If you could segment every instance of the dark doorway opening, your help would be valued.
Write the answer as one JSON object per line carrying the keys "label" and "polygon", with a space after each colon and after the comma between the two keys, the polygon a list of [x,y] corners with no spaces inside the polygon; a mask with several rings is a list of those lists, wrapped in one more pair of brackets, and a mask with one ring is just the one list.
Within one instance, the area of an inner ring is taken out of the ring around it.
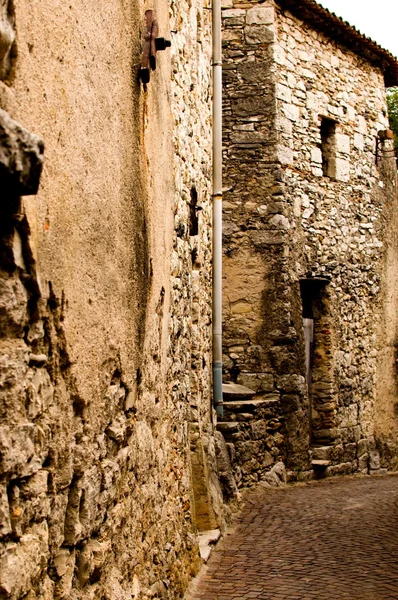
{"label": "dark doorway opening", "polygon": [[336,408],[333,377],[333,325],[330,307],[330,299],[328,287],[330,281],[325,278],[309,278],[300,280],[300,284],[303,312],[303,322],[305,346],[306,377],[309,401],[310,437],[312,444],[328,445],[333,443],[335,435],[334,434]]}

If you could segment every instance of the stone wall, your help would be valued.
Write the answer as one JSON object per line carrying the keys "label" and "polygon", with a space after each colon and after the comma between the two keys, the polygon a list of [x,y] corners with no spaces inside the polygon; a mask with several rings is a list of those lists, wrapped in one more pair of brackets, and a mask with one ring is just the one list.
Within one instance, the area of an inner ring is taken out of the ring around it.
{"label": "stone wall", "polygon": [[[276,398],[284,444],[274,461],[285,460],[294,477],[309,469],[311,457],[314,468],[327,473],[379,470],[380,465],[374,438],[375,411],[382,389],[376,393],[378,347],[384,344],[381,324],[386,277],[384,266],[386,250],[394,261],[398,248],[384,228],[396,206],[395,170],[389,141],[381,141],[376,158],[377,133],[388,128],[383,75],[377,67],[332,40],[272,2],[245,4],[225,1],[223,14],[225,147],[224,264],[225,281],[224,332],[226,377],[255,391],[254,399]],[[303,320],[307,316],[311,316],[314,338],[311,350],[311,374],[307,370]],[[256,455],[255,467],[247,469],[246,481],[261,478],[264,468]],[[396,314],[390,301],[390,313]]]}
{"label": "stone wall", "polygon": [[[191,445],[200,466],[197,475],[207,497],[207,519],[215,527],[221,522],[220,494],[215,475],[215,444],[211,422],[210,293],[210,144],[210,14],[199,2],[146,5],[134,0],[116,4],[103,1],[56,3],[12,0],[0,3],[0,108],[45,141],[45,157],[39,190],[24,186],[29,175],[38,184],[32,153],[17,136],[28,136],[38,157],[43,153],[42,141],[18,128],[7,138],[0,129],[0,184],[9,176],[6,199],[1,199],[0,393],[1,397],[0,450],[1,514],[0,596],[6,598],[97,598],[113,600],[132,598],[180,598],[189,580],[199,566],[193,486],[190,454]],[[146,89],[137,80],[146,7],[156,9],[162,36],[174,30],[171,49],[158,55],[157,67]],[[191,201],[196,192],[198,206],[198,232],[193,235]],[[4,148],[9,147],[26,162],[3,160]]]}

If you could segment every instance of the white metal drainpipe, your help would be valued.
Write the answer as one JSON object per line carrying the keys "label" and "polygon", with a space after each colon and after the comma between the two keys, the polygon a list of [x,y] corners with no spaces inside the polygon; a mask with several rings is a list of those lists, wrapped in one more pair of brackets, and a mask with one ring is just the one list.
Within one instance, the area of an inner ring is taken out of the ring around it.
{"label": "white metal drainpipe", "polygon": [[213,400],[218,417],[223,418],[222,369],[222,61],[221,38],[221,0],[213,0],[212,9],[212,35],[213,57],[213,273],[212,282],[213,290],[212,299],[213,353]]}

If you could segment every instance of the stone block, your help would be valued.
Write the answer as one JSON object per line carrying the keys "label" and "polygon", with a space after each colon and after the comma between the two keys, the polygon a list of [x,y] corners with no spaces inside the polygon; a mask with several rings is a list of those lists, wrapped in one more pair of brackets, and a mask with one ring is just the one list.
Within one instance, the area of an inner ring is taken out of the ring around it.
{"label": "stone block", "polygon": [[262,446],[261,442],[252,440],[248,441],[238,441],[235,446],[236,449],[238,462],[245,462],[253,460],[251,459],[261,460],[261,463],[265,466],[270,466],[273,462],[272,456],[268,452],[263,453],[261,450]]}
{"label": "stone block", "polygon": [[275,125],[277,130],[290,136],[292,135],[292,121],[280,115],[278,115],[276,119]]}
{"label": "stone block", "polygon": [[319,167],[313,167],[312,166],[311,171],[314,177],[323,177],[323,169]]}
{"label": "stone block", "polygon": [[364,135],[360,133],[354,133],[354,137],[353,144],[354,142],[354,147],[359,150],[362,151],[364,150]]}
{"label": "stone block", "polygon": [[30,370],[26,383],[27,391],[27,415],[29,419],[34,419],[49,407],[53,400],[54,390],[49,374],[45,369]]}
{"label": "stone block", "polygon": [[9,485],[8,494],[12,529],[14,534],[19,537],[24,534],[31,523],[41,521],[49,516],[50,508],[50,500],[46,493],[48,474],[46,471],[40,471],[26,480],[22,479],[16,481]]}
{"label": "stone block", "polygon": [[283,230],[288,231],[290,228],[290,222],[288,218],[283,215],[279,214],[275,214],[270,218],[269,223],[269,225],[273,228],[271,229],[279,230]]}
{"label": "stone block", "polygon": [[271,470],[272,472],[276,474],[279,479],[280,479],[281,483],[286,484],[287,482],[287,474],[285,465],[283,462],[279,462],[275,464]]}
{"label": "stone block", "polygon": [[239,432],[240,428],[239,423],[233,422],[218,422],[217,425],[217,430],[221,432],[225,435],[226,435]]}
{"label": "stone block", "polygon": [[356,443],[352,443],[350,444],[346,444],[344,445],[343,456],[343,462],[351,462],[355,460],[357,455],[357,445]]}
{"label": "stone block", "polygon": [[215,437],[216,453],[218,473],[220,478],[221,487],[223,492],[223,495],[226,500],[231,500],[237,497],[238,492],[231,465],[230,454],[227,445],[221,432],[216,432]]}
{"label": "stone block", "polygon": [[299,395],[291,394],[282,394],[282,405],[284,413],[294,413],[298,412],[301,406],[301,398]]}
{"label": "stone block", "polygon": [[316,73],[312,70],[305,68],[303,69],[302,69],[301,73],[304,78],[312,79],[316,79],[317,77]]}
{"label": "stone block", "polygon": [[318,164],[322,164],[322,152],[320,148],[318,147],[313,147],[311,150],[311,162]]}
{"label": "stone block", "polygon": [[228,19],[232,18],[241,17],[245,17],[246,15],[246,10],[238,8],[232,9],[222,10],[222,18]]}
{"label": "stone block", "polygon": [[12,428],[5,425],[0,427],[0,473],[10,473],[22,475],[22,472],[33,456],[35,451],[34,439],[35,425],[32,423],[25,423]]}
{"label": "stone block", "polygon": [[2,484],[0,487],[0,537],[3,537],[11,533],[12,529],[11,527],[10,510],[8,498],[7,490],[6,486]]}
{"label": "stone block", "polygon": [[18,276],[2,276],[0,279],[0,336],[4,337],[9,336],[21,336],[28,319],[27,308],[28,297],[26,289],[20,280]]}
{"label": "stone block", "polygon": [[323,470],[331,464],[329,460],[313,459],[311,462],[311,464],[312,468],[316,471]]}
{"label": "stone block", "polygon": [[15,21],[14,6],[12,0],[2,0],[0,3],[0,80],[6,80],[10,73],[12,65],[12,59],[15,54],[15,39],[16,35],[15,26]]}
{"label": "stone block", "polygon": [[68,598],[71,591],[75,567],[75,550],[70,550],[62,547],[55,557],[53,561],[56,572],[59,579],[56,583],[56,598],[62,599],[64,598]]}
{"label": "stone block", "polygon": [[223,384],[222,389],[224,396],[224,400],[227,401],[229,400],[248,399],[252,398],[255,394],[254,390],[239,384],[230,383],[228,384]]}
{"label": "stone block", "polygon": [[[255,418],[253,414],[244,412],[242,413],[233,413],[233,419],[239,422],[247,422],[251,421]],[[224,407],[224,413],[225,411],[225,405]],[[232,419],[232,415],[231,413],[231,417]]]}
{"label": "stone block", "polygon": [[331,159],[331,165],[331,169],[334,174],[334,178],[339,181],[346,182],[350,181],[350,171],[351,165],[349,161],[341,158],[337,158],[335,159]]}
{"label": "stone block", "polygon": [[264,98],[259,96],[249,96],[251,97],[234,99],[232,101],[232,112],[234,116],[239,117],[246,117],[258,115],[262,115],[264,110]]}
{"label": "stone block", "polygon": [[298,121],[300,117],[300,108],[299,106],[288,103],[285,103],[281,104],[281,110],[283,114],[284,114],[286,118],[294,122]]}
{"label": "stone block", "polygon": [[240,30],[238,29],[224,29],[222,32],[222,40],[227,42],[230,41],[238,41],[241,39],[242,35]]}
{"label": "stone block", "polygon": [[231,313],[233,314],[240,315],[249,313],[253,311],[253,305],[246,301],[237,301],[232,304],[231,309]]}
{"label": "stone block", "polygon": [[319,114],[326,110],[326,107],[328,103],[328,97],[318,93],[308,92],[307,95],[307,99],[306,104],[307,108],[311,110],[315,113],[317,118]]}
{"label": "stone block", "polygon": [[283,231],[279,230],[277,231],[256,231],[250,232],[250,236],[254,245],[256,249],[261,250],[266,247],[271,245],[280,245],[284,243],[285,239]]}
{"label": "stone block", "polygon": [[103,567],[108,553],[110,549],[110,542],[100,542],[97,540],[89,540],[84,546],[78,555],[77,562],[77,577],[81,586],[83,587],[89,583],[93,583],[100,578]]}
{"label": "stone block", "polygon": [[246,21],[247,25],[270,25],[274,22],[275,18],[275,12],[273,6],[255,6],[246,11]]}
{"label": "stone block", "polygon": [[293,150],[290,148],[286,146],[278,145],[277,148],[277,160],[283,165],[288,165],[293,164],[294,160]]}
{"label": "stone block", "polygon": [[[272,75],[268,64],[256,61],[238,63],[236,73],[246,82],[257,86],[260,85],[262,90],[266,92],[271,90],[271,77]],[[263,108],[267,112],[272,108],[272,104],[269,108],[266,102],[265,104],[263,99]],[[255,125],[250,123],[247,125]],[[268,128],[269,130],[269,123]]]}
{"label": "stone block", "polygon": [[0,596],[6,598],[19,598],[30,591],[33,584],[37,582],[42,570],[45,568],[48,558],[48,533],[47,524],[45,521],[35,525],[26,534],[21,537],[18,543],[9,543],[5,545],[4,552],[0,561]]}
{"label": "stone block", "polygon": [[350,136],[340,133],[336,133],[335,138],[336,150],[341,153],[349,155],[350,153]]}
{"label": "stone block", "polygon": [[10,204],[10,197],[37,194],[43,163],[44,144],[40,137],[29,132],[19,124],[11,119],[5,111],[0,109],[0,176],[3,191],[0,206],[0,211],[4,214],[9,214],[16,208]]}
{"label": "stone block", "polygon": [[277,44],[276,43],[273,47],[273,54],[274,60],[278,65],[285,66],[286,64],[286,57],[284,49],[281,45]]}
{"label": "stone block", "polygon": [[367,453],[368,448],[368,444],[366,439],[360,439],[357,444],[357,452],[359,457]]}
{"label": "stone block", "polygon": [[363,116],[359,115],[357,117],[357,131],[362,134],[365,135],[368,133],[367,121],[366,120]]}
{"label": "stone block", "polygon": [[320,446],[316,447],[311,448],[312,455],[313,460],[323,460],[328,461],[332,460],[333,453],[334,447],[332,446]]}
{"label": "stone block", "polygon": [[237,144],[245,144],[262,143],[268,141],[264,132],[256,131],[236,131],[230,134],[230,138],[232,143]]}
{"label": "stone block", "polygon": [[327,468],[326,471],[326,476],[331,476],[351,474],[351,473],[355,472],[357,465],[354,463],[349,462],[347,463],[342,463],[338,465],[334,465]]}
{"label": "stone block", "polygon": [[380,469],[380,456],[378,452],[374,450],[370,451],[369,452],[369,459],[368,463],[369,465],[369,469],[373,470],[377,470]]}
{"label": "stone block", "polygon": [[68,505],[65,518],[64,532],[65,542],[68,545],[76,545],[80,540],[85,539],[98,524],[99,500],[102,478],[97,466],[93,466],[86,472],[82,478],[75,481],[70,489],[69,494]]}
{"label": "stone block", "polygon": [[245,27],[244,31],[245,35],[245,39],[247,44],[272,44],[275,40],[275,33],[273,28],[269,26],[265,25],[250,25]]}
{"label": "stone block", "polygon": [[277,379],[277,387],[281,390],[286,393],[297,393],[302,395],[306,393],[306,387],[305,378],[301,375],[293,375],[283,375]]}
{"label": "stone block", "polygon": [[274,390],[274,378],[273,374],[269,373],[248,373],[242,372],[239,374],[238,381],[239,383],[258,392],[270,392]]}
{"label": "stone block", "polygon": [[273,487],[279,487],[283,482],[283,481],[280,476],[281,474],[280,468],[276,473],[274,469],[271,469],[269,472],[262,475],[262,481],[263,481]]}
{"label": "stone block", "polygon": [[359,457],[358,462],[358,467],[359,471],[363,473],[368,473],[369,457],[368,453],[366,453]]}
{"label": "stone block", "polygon": [[233,25],[233,26],[238,25],[244,25],[245,22],[246,12],[244,9],[236,8],[235,9],[231,8],[231,9],[222,11],[222,15],[223,23],[228,26]]}
{"label": "stone block", "polygon": [[275,90],[276,98],[285,102],[290,103],[291,103],[292,95],[291,90],[289,87],[282,84],[277,83],[276,86]]}

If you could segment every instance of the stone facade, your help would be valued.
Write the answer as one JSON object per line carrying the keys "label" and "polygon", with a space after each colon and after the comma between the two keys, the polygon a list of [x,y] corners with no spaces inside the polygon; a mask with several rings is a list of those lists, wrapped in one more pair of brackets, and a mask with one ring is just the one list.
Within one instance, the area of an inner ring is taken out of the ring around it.
{"label": "stone facade", "polygon": [[[197,531],[220,529],[229,510],[223,503],[238,497],[230,459],[240,486],[262,479],[275,486],[286,481],[286,468],[307,471],[311,459],[330,463],[329,473],[379,469],[379,448],[393,465],[396,443],[392,435],[396,421],[396,302],[398,289],[391,277],[397,265],[394,185],[388,142],[380,139],[376,160],[373,141],[387,127],[382,72],[356,53],[336,47],[334,42],[272,2],[224,6],[226,183],[225,222],[225,365],[229,377],[243,386],[226,393],[225,420],[215,432],[211,396],[211,17],[210,3],[157,0],[154,5],[136,1],[76,0],[66,3],[0,0],[0,544],[0,597],[10,599],[120,600],[181,599],[188,582],[200,566]],[[146,8],[156,10],[160,35],[171,36],[171,48],[159,54],[148,85],[138,82]],[[316,340],[310,362],[303,327],[303,305]],[[308,365],[312,367],[312,395],[308,398]]]}
{"label": "stone facade", "polygon": [[[225,378],[254,390],[249,403],[258,402],[255,409],[246,410],[244,399],[237,411],[227,409],[227,439],[241,485],[259,480],[278,461],[286,462],[292,479],[326,474],[376,471],[381,468],[379,451],[383,445],[382,465],[391,464],[395,446],[397,389],[395,358],[397,313],[394,269],[398,250],[393,226],[397,209],[396,170],[388,128],[384,78],[375,43],[370,51],[365,37],[350,50],[350,32],[340,44],[335,37],[344,37],[331,14],[307,1],[288,9],[292,2],[245,3],[223,0],[225,193],[224,212],[224,324]],[[327,33],[328,21],[333,20],[333,36]]]}
{"label": "stone facade", "polygon": [[[222,498],[217,478],[216,456],[224,447],[212,424],[211,395],[211,266],[211,70],[210,17],[207,2],[156,2],[151,7],[139,2],[110,3],[106,0],[64,3],[0,0],[0,175],[2,194],[0,202],[0,385],[1,407],[0,438],[0,597],[12,599],[123,599],[179,598],[200,564],[196,530],[222,525]],[[156,9],[161,36],[173,31],[171,48],[158,55],[157,68],[146,88],[136,80],[141,55],[145,8]]]}

